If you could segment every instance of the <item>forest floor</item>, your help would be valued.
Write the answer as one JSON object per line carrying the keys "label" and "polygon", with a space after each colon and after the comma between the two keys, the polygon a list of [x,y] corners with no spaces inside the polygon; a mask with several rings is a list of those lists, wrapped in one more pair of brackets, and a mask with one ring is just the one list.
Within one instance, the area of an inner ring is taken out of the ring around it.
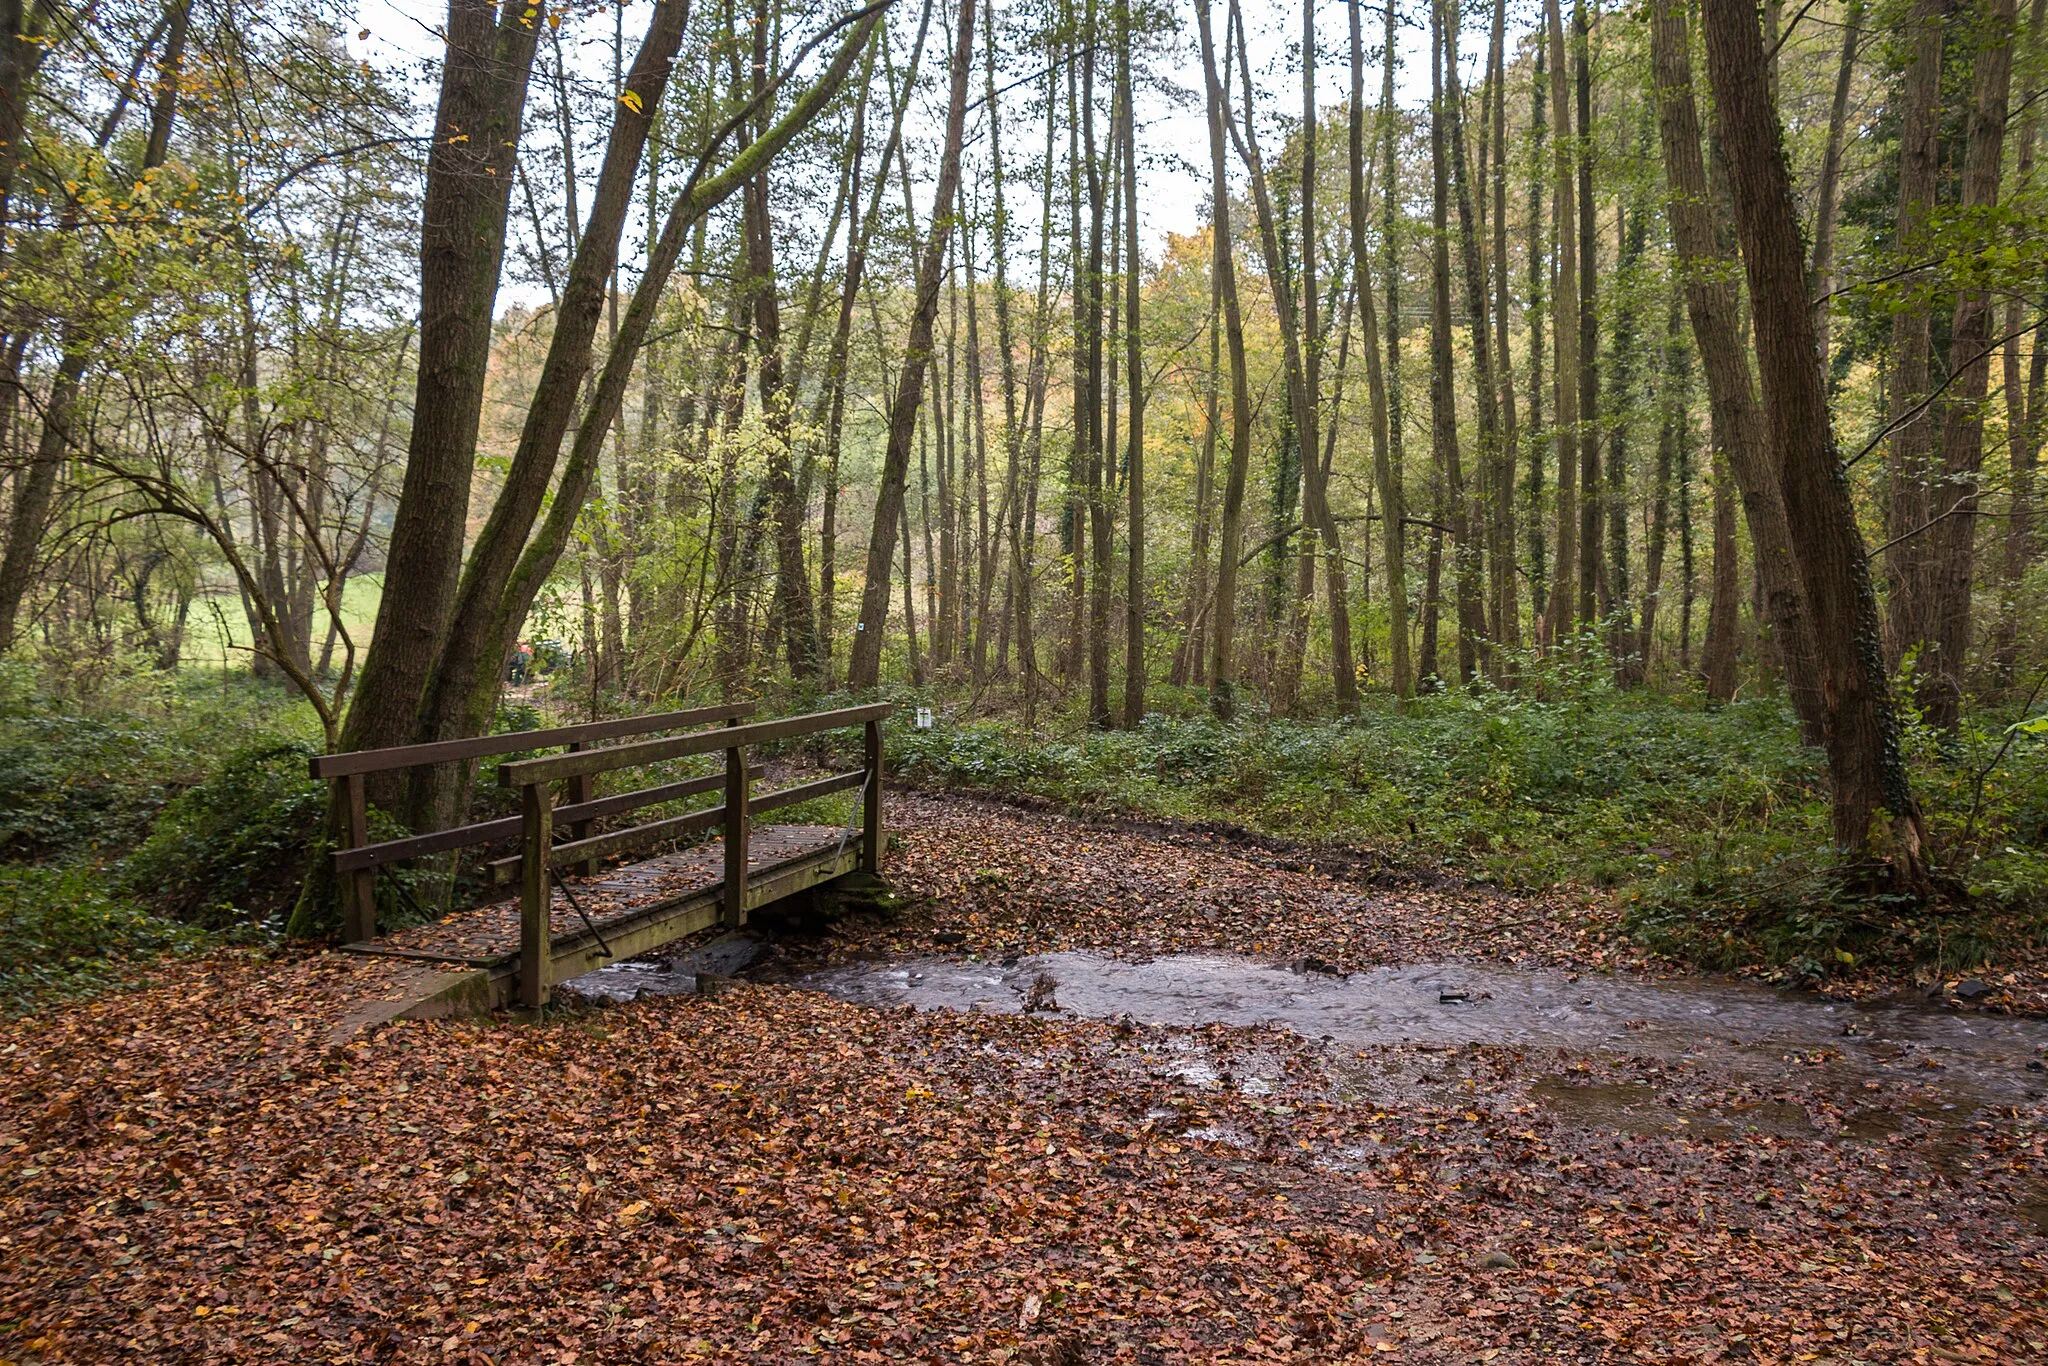
{"label": "forest floor", "polygon": [[[1860,1072],[1835,1049],[1794,1053],[1746,1070],[1657,1053],[1481,1044],[1340,1049],[1279,1029],[871,1008],[769,984],[564,1012],[539,1027],[502,1020],[388,1026],[335,1045],[331,1027],[391,972],[387,964],[323,953],[276,957],[225,951],[158,969],[139,987],[0,1025],[0,1357],[10,1361],[204,1360],[1017,1362],[2019,1361],[2048,1359],[2048,1111],[2029,1082],[1982,1094],[1940,1073]],[[1208,830],[1100,825],[954,798],[895,799],[893,878],[914,904],[898,920],[850,922],[813,947],[832,955],[947,951],[993,957],[1083,947],[1136,956],[1223,948],[1275,963],[1313,956],[1334,969],[1466,957],[1571,972],[1682,973],[1640,957],[1597,902],[1405,884],[1394,871]]]}

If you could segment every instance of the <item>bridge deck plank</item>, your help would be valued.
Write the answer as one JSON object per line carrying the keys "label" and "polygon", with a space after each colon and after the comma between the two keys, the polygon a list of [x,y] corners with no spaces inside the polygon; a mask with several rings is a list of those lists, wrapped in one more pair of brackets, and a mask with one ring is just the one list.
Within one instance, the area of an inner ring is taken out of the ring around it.
{"label": "bridge deck plank", "polygon": [[[715,891],[724,882],[723,840],[714,838],[692,848],[603,871],[593,876],[564,876],[564,880],[602,934],[608,926],[633,921],[652,904]],[[517,896],[454,913],[439,920],[388,932],[367,947],[499,965],[517,958],[520,936],[520,904]],[[845,833],[839,826],[791,824],[758,826],[749,832],[748,861],[750,879],[782,864],[836,849]],[[583,934],[583,924],[567,897],[558,893],[552,900],[552,933],[557,942]]]}

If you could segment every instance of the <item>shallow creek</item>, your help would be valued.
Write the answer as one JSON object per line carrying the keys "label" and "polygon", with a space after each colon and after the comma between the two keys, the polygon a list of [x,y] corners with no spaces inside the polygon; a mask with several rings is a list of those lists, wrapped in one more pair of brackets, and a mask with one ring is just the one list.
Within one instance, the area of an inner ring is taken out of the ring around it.
{"label": "shallow creek", "polygon": [[[1380,1045],[1504,1045],[1701,1062],[1752,1076],[1814,1061],[1857,1074],[1926,1083],[1970,1102],[2025,1106],[2048,1095],[2048,1023],[1894,1003],[1853,1005],[1731,980],[1580,974],[1467,963],[1383,967],[1340,975],[1309,964],[1287,968],[1221,955],[1179,954],[1129,962],[1088,952],[1058,952],[999,962],[949,957],[863,961],[806,970],[769,960],[751,975],[870,1006],[1017,1013],[1026,1008],[1163,1026],[1277,1026],[1348,1051]],[[731,972],[747,966],[637,960],[609,966],[572,984],[582,995],[611,1000],[694,991],[697,971]]]}

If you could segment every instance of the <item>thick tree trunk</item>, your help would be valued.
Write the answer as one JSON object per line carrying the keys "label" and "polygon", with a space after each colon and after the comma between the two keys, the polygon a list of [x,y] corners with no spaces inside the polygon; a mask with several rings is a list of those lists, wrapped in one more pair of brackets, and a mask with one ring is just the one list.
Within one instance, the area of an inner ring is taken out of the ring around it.
{"label": "thick tree trunk", "polygon": [[[422,215],[420,358],[407,460],[387,551],[386,582],[405,589],[381,595],[371,646],[342,735],[345,750],[391,746],[415,738],[421,701],[454,612],[509,205],[529,77],[543,17],[539,7],[507,2],[501,13],[491,0],[450,0],[440,100],[429,158]],[[373,785],[373,796],[390,802],[399,774]]]}
{"label": "thick tree trunk", "polygon": [[1705,0],[1702,6],[1709,71],[1729,160],[1737,223],[1750,292],[1764,403],[1782,465],[1782,487],[1789,516],[1801,532],[1792,545],[1814,614],[1827,716],[1826,735],[1833,794],[1835,844],[1846,855],[1861,856],[1869,850],[1872,818],[1880,806],[1893,816],[1893,852],[1906,885],[1926,885],[1926,833],[1908,781],[1884,667],[1875,599],[1845,472],[1836,450],[1805,285],[1804,253],[1775,111],[1766,91],[1764,50],[1755,12],[1747,0]]}
{"label": "thick tree trunk", "polygon": [[1704,374],[1714,441],[1739,489],[1764,591],[1764,608],[1784,663],[1788,693],[1806,744],[1822,744],[1824,713],[1814,623],[1793,551],[1791,524],[1779,476],[1779,461],[1750,377],[1747,347],[1739,336],[1734,247],[1722,239],[1714,221],[1692,80],[1689,26],[1681,9],[1659,2],[1651,7],[1651,39],[1660,129],[1669,193],[1666,211],[1685,289],[1686,303]]}

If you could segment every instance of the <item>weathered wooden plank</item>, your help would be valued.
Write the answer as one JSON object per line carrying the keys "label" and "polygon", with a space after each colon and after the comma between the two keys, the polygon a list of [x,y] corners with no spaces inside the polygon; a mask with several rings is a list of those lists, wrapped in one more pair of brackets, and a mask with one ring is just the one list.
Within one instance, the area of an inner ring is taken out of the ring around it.
{"label": "weathered wooden plank", "polygon": [[315,778],[328,778],[544,748],[728,721],[751,715],[755,709],[752,703],[734,703],[530,731],[490,735],[438,742],[313,756],[309,770]]}
{"label": "weathered wooden plank", "polygon": [[880,721],[896,709],[893,703],[880,703],[698,732],[693,734],[632,743],[568,754],[511,762],[500,766],[500,784],[510,788],[597,772],[789,738],[810,733]]}
{"label": "weathered wooden plank", "polygon": [[[381,865],[520,835],[521,817],[514,816],[338,851],[330,855],[336,872]],[[720,789],[725,781],[720,773],[553,808],[556,822],[587,821]],[[517,857],[498,861],[491,866],[517,867]]]}
{"label": "weathered wooden plank", "polygon": [[[374,874],[366,868],[344,879],[344,940],[348,942],[366,942],[376,937]],[[368,844],[368,813],[365,780],[360,774],[351,774],[343,780],[346,815],[346,832],[350,845],[359,847]]]}
{"label": "weathered wooden plank", "polygon": [[522,868],[519,1000],[528,1008],[538,1011],[547,1005],[552,967],[550,853],[552,828],[551,795],[545,783],[524,787],[522,797],[525,845]]}
{"label": "weathered wooden plank", "polygon": [[879,720],[870,720],[864,726],[864,763],[867,779],[863,798],[861,871],[878,876],[883,845],[884,793],[883,748]]}
{"label": "weathered wooden plank", "polygon": [[749,796],[750,780],[744,748],[734,746],[727,749],[723,839],[724,843],[724,923],[728,929],[738,929],[745,925],[749,826]]}
{"label": "weathered wooden plank", "polygon": [[750,816],[774,810],[808,800],[859,787],[865,779],[865,770],[854,770],[749,797],[748,808]]}
{"label": "weathered wooden plank", "polygon": [[[551,856],[562,863],[590,864],[623,853],[719,825],[723,822],[724,808],[719,806],[592,837],[585,840],[552,845]],[[492,881],[501,885],[519,879],[524,862],[524,854],[491,862],[487,867]]]}

